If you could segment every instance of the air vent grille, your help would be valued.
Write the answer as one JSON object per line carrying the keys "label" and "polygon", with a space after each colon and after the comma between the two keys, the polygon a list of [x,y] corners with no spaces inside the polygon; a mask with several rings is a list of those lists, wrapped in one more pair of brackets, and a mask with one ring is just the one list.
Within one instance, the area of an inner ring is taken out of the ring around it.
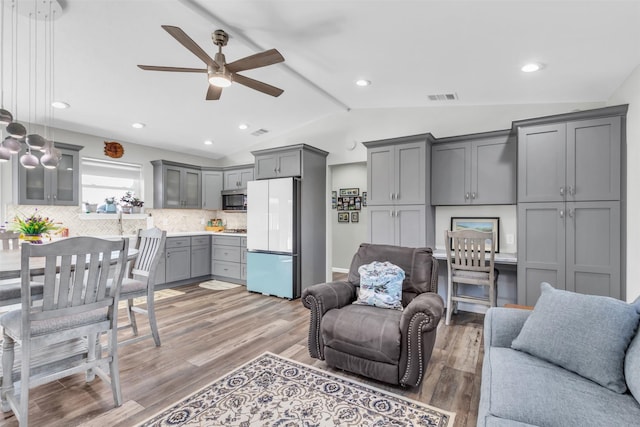
{"label": "air vent grille", "polygon": [[458,98],[457,93],[453,92],[455,93],[438,94],[434,94],[428,95],[428,99],[431,101],[453,101],[458,100]]}
{"label": "air vent grille", "polygon": [[261,128],[251,133],[251,135],[256,136],[260,136],[264,134],[269,132],[268,130]]}

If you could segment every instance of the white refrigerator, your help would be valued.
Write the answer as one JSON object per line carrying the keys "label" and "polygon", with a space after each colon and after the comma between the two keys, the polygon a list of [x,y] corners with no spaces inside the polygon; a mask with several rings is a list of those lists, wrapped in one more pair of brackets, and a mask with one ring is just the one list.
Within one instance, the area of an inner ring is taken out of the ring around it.
{"label": "white refrigerator", "polygon": [[299,197],[300,186],[297,178],[281,178],[248,182],[247,191],[247,290],[291,299],[300,297],[300,273],[298,253],[300,244]]}

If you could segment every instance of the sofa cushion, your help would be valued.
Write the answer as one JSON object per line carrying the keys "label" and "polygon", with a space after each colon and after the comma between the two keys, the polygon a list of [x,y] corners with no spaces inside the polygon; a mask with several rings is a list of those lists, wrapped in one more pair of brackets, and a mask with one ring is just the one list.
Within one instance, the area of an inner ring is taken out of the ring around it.
{"label": "sofa cushion", "polygon": [[389,262],[383,262],[375,261],[371,263],[361,266],[357,269],[360,275],[360,287],[358,298],[353,304],[368,305],[383,308],[402,310],[402,285],[405,275],[403,270],[399,267]]}
{"label": "sofa cushion", "polygon": [[623,393],[627,388],[624,376],[624,360],[626,351],[638,325],[639,317],[639,307],[608,297],[579,294],[555,289],[546,282],[541,285],[542,294],[518,336],[512,343],[512,348],[523,351],[558,365],[592,380],[613,391]]}
{"label": "sofa cushion", "polygon": [[640,403],[640,333],[637,332],[630,345],[626,353],[624,369],[626,381],[629,390]]}
{"label": "sofa cushion", "polygon": [[[507,348],[492,347],[485,357],[485,362],[489,366],[483,368],[483,397],[486,401],[483,415],[496,417],[539,426],[629,426],[636,425],[640,419],[640,405],[629,393],[621,394],[613,392],[581,376],[538,358],[522,352]],[[495,425],[487,421],[486,425]]]}
{"label": "sofa cushion", "polygon": [[344,353],[370,360],[393,364],[397,364],[400,356],[401,343],[400,318],[403,312],[396,310],[388,310],[375,307],[359,305],[349,305],[340,309],[329,310],[323,317],[321,327],[322,339],[325,345]]}

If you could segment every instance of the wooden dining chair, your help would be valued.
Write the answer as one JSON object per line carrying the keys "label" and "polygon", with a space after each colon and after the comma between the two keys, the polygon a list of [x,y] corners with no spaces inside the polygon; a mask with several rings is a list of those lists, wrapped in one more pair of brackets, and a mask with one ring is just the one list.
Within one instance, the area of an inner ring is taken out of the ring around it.
{"label": "wooden dining chair", "polygon": [[[491,232],[483,232],[472,230],[451,231],[445,230],[445,242],[447,258],[448,274],[447,301],[445,325],[449,325],[452,313],[457,311],[457,303],[461,302],[486,305],[490,307],[496,307],[497,289],[497,275],[494,267],[495,249],[495,234]],[[488,288],[488,294],[486,298],[461,294],[458,293],[458,284],[483,286]]]}
{"label": "wooden dining chair", "polygon": [[12,231],[5,231],[0,233],[0,251],[9,250],[19,250],[20,246],[19,245],[19,239],[20,233]]}
{"label": "wooden dining chair", "polygon": [[[91,381],[96,374],[110,384],[115,405],[120,406],[122,402],[119,379],[117,347],[117,303],[126,266],[128,251],[128,240],[106,240],[90,237],[76,237],[41,245],[23,244],[21,256],[21,309],[8,312],[0,317],[0,324],[3,328],[1,406],[3,413],[12,410],[21,426],[28,426],[29,392],[31,388],[80,372],[86,372],[87,381]],[[45,257],[43,300],[37,301],[31,297],[29,275],[31,259],[35,257]],[[19,368],[14,366],[14,349],[17,342],[21,349]],[[103,333],[107,335],[108,347],[104,354],[99,338]],[[106,286],[111,270],[113,274],[110,287]]]}
{"label": "wooden dining chair", "polygon": [[[133,263],[127,276],[123,281],[120,298],[127,301],[127,309],[129,324],[122,325],[120,329],[131,327],[135,338],[127,339],[120,342],[121,345],[132,343],[146,338],[153,337],[156,347],[161,345],[155,312],[155,304],[154,299],[156,270],[164,253],[167,232],[155,227],[150,229],[139,229],[136,242],[136,249],[138,249],[138,255]],[[143,336],[138,336],[138,331],[135,313],[143,314],[148,317],[151,333]],[[134,305],[134,298],[145,298],[146,308]]]}

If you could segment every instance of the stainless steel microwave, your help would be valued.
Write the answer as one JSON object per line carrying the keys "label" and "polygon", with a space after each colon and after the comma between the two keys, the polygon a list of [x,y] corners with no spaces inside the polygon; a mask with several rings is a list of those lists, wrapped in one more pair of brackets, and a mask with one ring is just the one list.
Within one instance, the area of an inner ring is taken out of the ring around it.
{"label": "stainless steel microwave", "polygon": [[228,190],[222,191],[222,200],[223,210],[228,211],[246,211],[247,207],[247,197],[245,188],[238,190]]}

